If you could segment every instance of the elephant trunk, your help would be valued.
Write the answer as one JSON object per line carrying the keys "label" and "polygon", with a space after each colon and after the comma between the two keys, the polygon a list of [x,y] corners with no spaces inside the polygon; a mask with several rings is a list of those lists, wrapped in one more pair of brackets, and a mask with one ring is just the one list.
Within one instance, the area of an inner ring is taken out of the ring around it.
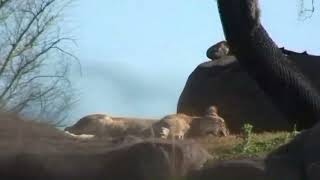
{"label": "elephant trunk", "polygon": [[304,129],[312,127],[320,116],[320,97],[318,93],[308,80],[296,67],[294,63],[287,58],[281,51],[276,44],[270,37],[260,22],[260,12],[258,4],[258,0],[217,0],[221,20],[225,36],[232,52],[237,58],[241,65],[256,82],[263,91],[270,97],[273,102],[287,117],[290,122],[296,125],[298,129]]}

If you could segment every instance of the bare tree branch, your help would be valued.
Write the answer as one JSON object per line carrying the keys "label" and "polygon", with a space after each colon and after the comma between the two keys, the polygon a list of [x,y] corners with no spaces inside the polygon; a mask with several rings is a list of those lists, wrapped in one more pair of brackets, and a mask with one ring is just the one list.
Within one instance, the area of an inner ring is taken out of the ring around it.
{"label": "bare tree branch", "polygon": [[4,70],[9,62],[14,51],[18,46],[24,36],[31,27],[35,20],[37,20],[38,16],[39,16],[56,0],[52,0],[47,2],[46,2],[43,7],[39,10],[27,25],[19,36],[14,43],[13,43],[10,51],[5,59],[3,64],[0,69],[0,77],[3,74]]}
{"label": "bare tree branch", "polygon": [[301,20],[305,20],[308,19],[312,17],[315,11],[315,0],[311,0],[311,6],[310,8],[306,8],[305,4],[305,0],[300,0],[300,4],[299,17],[303,19]]}
{"label": "bare tree branch", "polygon": [[12,0],[0,0],[0,9],[10,2]]}
{"label": "bare tree branch", "polygon": [[61,123],[67,116],[67,111],[75,101],[74,98],[72,85],[68,78],[69,68],[70,65],[69,60],[77,60],[79,59],[65,48],[69,41],[74,42],[74,40],[64,36],[61,36],[58,21],[67,4],[71,2],[70,0],[32,0],[14,1],[8,0],[4,2],[0,0],[0,14],[6,17],[0,22],[0,106],[1,110],[12,111],[23,114],[26,114],[39,117],[39,119],[45,118],[50,118],[54,124]]}

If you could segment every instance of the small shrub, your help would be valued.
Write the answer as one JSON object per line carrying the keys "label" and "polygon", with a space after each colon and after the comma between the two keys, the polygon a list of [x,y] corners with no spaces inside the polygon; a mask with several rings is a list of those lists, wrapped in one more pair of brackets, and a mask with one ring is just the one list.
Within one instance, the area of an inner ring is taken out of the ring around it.
{"label": "small shrub", "polygon": [[199,139],[200,143],[213,155],[213,160],[209,163],[213,163],[218,160],[242,159],[256,157],[263,157],[280,146],[287,143],[299,133],[294,127],[293,131],[287,132],[274,132],[254,133],[254,128],[251,124],[246,124],[242,127],[242,131],[240,135],[232,135],[224,137],[218,138],[203,138]]}
{"label": "small shrub", "polygon": [[248,151],[248,150],[250,147],[252,138],[252,134],[253,126],[250,124],[244,124],[244,126],[242,128],[243,133],[244,137],[244,140],[242,144],[241,145],[242,152],[244,152]]}
{"label": "small shrub", "polygon": [[273,150],[274,150],[280,146],[289,142],[292,138],[296,136],[299,132],[294,129],[292,132],[280,133],[263,133],[266,135],[260,134],[254,134],[253,131],[253,126],[250,124],[244,124],[242,131],[243,131],[242,142],[235,146],[231,151],[232,154],[236,154],[240,157],[258,157],[264,155]]}
{"label": "small shrub", "polygon": [[290,134],[291,138],[292,138],[299,134],[301,132],[297,131],[296,125],[295,123],[292,133]]}

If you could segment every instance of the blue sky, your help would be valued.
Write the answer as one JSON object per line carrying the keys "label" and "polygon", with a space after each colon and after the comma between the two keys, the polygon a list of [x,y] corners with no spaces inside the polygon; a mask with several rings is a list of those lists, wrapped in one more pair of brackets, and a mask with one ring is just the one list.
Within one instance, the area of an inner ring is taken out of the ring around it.
{"label": "blue sky", "polygon": [[[207,60],[205,53],[208,47],[224,38],[215,0],[89,0],[77,0],[66,14],[67,26],[73,27],[71,34],[76,38],[78,45],[74,51],[81,61],[83,73],[81,77],[76,71],[72,75],[72,81],[78,92],[78,101],[73,110],[69,121],[73,122],[86,115],[92,113],[104,113],[114,116],[129,116],[158,118],[171,113],[175,113],[178,99],[188,76],[198,64]],[[306,50],[310,53],[320,54],[319,35],[320,4],[315,4],[318,9],[311,19],[303,21],[299,20],[298,12],[299,8],[299,0],[261,0],[262,22],[274,40],[281,46],[298,51]]]}

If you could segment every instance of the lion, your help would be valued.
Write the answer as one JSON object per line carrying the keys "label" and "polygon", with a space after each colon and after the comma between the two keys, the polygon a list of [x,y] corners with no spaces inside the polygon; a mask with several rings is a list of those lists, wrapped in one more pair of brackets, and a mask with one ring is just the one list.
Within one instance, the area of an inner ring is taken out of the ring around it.
{"label": "lion", "polygon": [[[227,127],[226,123],[224,119],[218,115],[218,108],[215,106],[209,106],[206,111],[203,117],[195,117],[192,122],[193,124],[190,126],[195,127],[189,132],[189,136],[204,136],[208,135],[217,136],[227,136],[229,135],[229,131]],[[192,132],[193,129],[193,134]]]}
{"label": "lion", "polygon": [[166,139],[170,138],[179,139],[184,139],[184,136],[186,133],[190,128],[190,122],[192,121],[192,117],[184,114],[172,114],[164,117],[158,121],[152,124],[151,129],[150,127],[151,135],[157,138],[162,138]]}
{"label": "lion", "polygon": [[183,139],[186,137],[190,138],[198,136],[205,136],[209,135],[218,136],[225,136],[229,135],[229,131],[223,118],[218,115],[218,110],[216,106],[210,106],[206,111],[205,115],[200,117],[201,116],[189,116],[181,113],[168,115],[156,122],[151,126],[150,131],[151,135],[157,138],[172,139]]}
{"label": "lion", "polygon": [[71,133],[76,135],[85,134],[91,134],[96,136],[97,137],[120,137],[128,134],[133,135],[140,135],[143,130],[149,127],[150,127],[151,122],[147,120],[137,120],[130,118],[123,118],[113,117],[103,114],[92,114],[84,117],[80,119],[77,123],[70,127],[65,128],[65,131],[67,131]]}

